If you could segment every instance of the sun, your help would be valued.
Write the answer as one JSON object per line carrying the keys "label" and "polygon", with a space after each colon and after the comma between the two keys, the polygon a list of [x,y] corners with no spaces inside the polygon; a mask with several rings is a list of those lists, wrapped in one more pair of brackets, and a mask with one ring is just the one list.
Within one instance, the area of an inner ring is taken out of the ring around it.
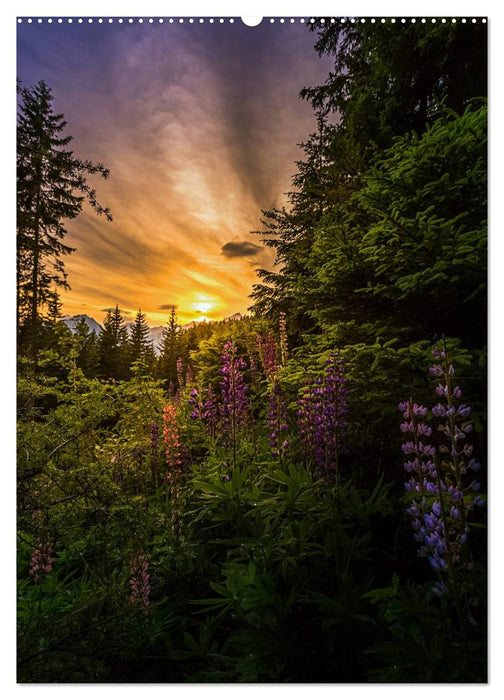
{"label": "sun", "polygon": [[193,304],[193,307],[198,314],[203,315],[204,315],[212,309],[214,305],[210,302],[197,302]]}

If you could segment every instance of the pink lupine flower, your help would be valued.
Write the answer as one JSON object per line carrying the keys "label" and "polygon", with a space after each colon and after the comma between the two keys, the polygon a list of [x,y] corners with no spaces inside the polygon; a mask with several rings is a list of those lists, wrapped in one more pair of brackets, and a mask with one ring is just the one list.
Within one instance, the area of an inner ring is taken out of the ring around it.
{"label": "pink lupine flower", "polygon": [[132,604],[146,609],[150,604],[150,593],[151,589],[150,585],[149,564],[145,555],[141,551],[130,560],[130,577],[129,581],[131,589],[129,599]]}
{"label": "pink lupine flower", "polygon": [[38,546],[32,553],[29,569],[29,574],[37,584],[41,579],[44,573],[51,573],[53,566],[53,549],[51,545],[47,543],[46,544],[39,542]]}
{"label": "pink lupine flower", "polygon": [[276,342],[273,334],[269,333],[265,336],[259,336],[257,339],[257,345],[260,357],[264,370],[267,379],[270,380],[274,377],[278,369],[277,354]]}
{"label": "pink lupine flower", "polygon": [[175,405],[168,403],[163,410],[163,424],[164,422],[163,435],[165,446],[166,462],[169,469],[180,469],[181,463],[181,445],[179,435],[179,431],[176,418],[176,409]]}

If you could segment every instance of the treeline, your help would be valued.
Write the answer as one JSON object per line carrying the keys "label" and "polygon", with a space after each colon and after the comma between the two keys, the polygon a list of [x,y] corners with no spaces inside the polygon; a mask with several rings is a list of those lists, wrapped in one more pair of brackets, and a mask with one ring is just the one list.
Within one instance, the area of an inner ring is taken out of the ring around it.
{"label": "treeline", "polygon": [[44,348],[39,351],[39,361],[47,355],[55,352],[62,356],[73,354],[76,365],[88,379],[115,380],[128,380],[135,374],[162,380],[168,392],[174,393],[180,388],[182,380],[191,369],[190,355],[199,347],[200,342],[212,334],[213,324],[203,322],[187,329],[182,329],[178,323],[175,311],[171,312],[169,319],[164,328],[157,349],[151,338],[145,314],[139,309],[132,324],[127,325],[121,310],[117,307],[107,312],[101,331],[97,333],[90,329],[84,318],[78,318],[72,330],[61,319],[46,319],[42,325],[45,335]]}

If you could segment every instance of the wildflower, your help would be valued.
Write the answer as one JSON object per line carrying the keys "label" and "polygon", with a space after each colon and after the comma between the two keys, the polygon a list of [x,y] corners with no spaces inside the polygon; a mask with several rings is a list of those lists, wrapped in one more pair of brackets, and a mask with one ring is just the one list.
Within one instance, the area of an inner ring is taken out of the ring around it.
{"label": "wildflower", "polygon": [[221,413],[223,422],[230,433],[234,436],[237,428],[245,423],[249,412],[249,408],[248,389],[244,382],[243,373],[247,366],[245,361],[237,355],[237,348],[230,340],[224,344],[220,373],[222,377],[220,384],[222,398]]}
{"label": "wildflower", "polygon": [[182,454],[182,449],[176,417],[176,409],[174,405],[170,403],[165,406],[163,413],[164,425],[163,433],[165,445],[166,462],[168,470],[164,480],[170,484],[171,496],[171,518],[172,532],[178,541],[181,532],[182,514],[182,486],[181,482],[182,472],[182,468],[184,461]]}
{"label": "wildflower", "polygon": [[276,341],[272,333],[269,333],[265,336],[259,336],[256,343],[259,351],[259,354],[264,370],[267,379],[270,380],[274,377],[278,369]]}
{"label": "wildflower", "polygon": [[195,420],[200,420],[204,423],[207,434],[214,438],[218,422],[218,406],[215,394],[211,387],[208,387],[205,392],[206,399],[204,401],[200,396],[198,389],[193,388],[190,393],[190,397],[187,402],[192,407],[192,411],[190,415],[190,419]]}
{"label": "wildflower", "polygon": [[[429,413],[423,406],[421,411],[411,400],[398,404],[404,419],[400,426],[401,431],[411,436],[402,446],[402,452],[409,457],[403,465],[409,476],[404,488],[415,497],[407,512],[412,518],[412,526],[415,541],[419,543],[419,555],[426,558],[434,570],[440,575],[452,576],[453,567],[461,562],[465,546],[468,540],[467,514],[472,508],[484,504],[473,495],[480,487],[479,481],[473,480],[468,486],[463,478],[469,469],[475,471],[481,466],[472,457],[472,446],[466,442],[467,435],[471,433],[472,425],[464,421],[471,414],[471,407],[459,403],[463,393],[459,385],[452,389],[452,378],[455,373],[455,367],[447,362],[446,353],[435,349],[434,356],[442,359],[443,364],[434,364],[428,372],[439,381],[434,391],[440,400],[432,409],[432,415],[442,439],[442,443],[438,450],[425,440],[433,435],[432,427],[418,421]],[[432,592],[441,597],[447,590],[446,582],[440,581]]]}
{"label": "wildflower", "polygon": [[32,553],[29,568],[29,574],[33,579],[35,583],[38,583],[41,579],[43,575],[51,572],[53,567],[53,549],[51,545],[47,543],[39,542],[37,547]]}
{"label": "wildflower", "polygon": [[286,421],[286,409],[284,396],[278,379],[275,376],[270,390],[269,399],[268,425],[272,431],[269,436],[269,442],[273,456],[282,458],[287,456],[287,450],[289,446],[289,441],[283,438],[283,434],[288,428]]}
{"label": "wildflower", "polygon": [[181,463],[181,446],[178,427],[176,417],[176,408],[174,404],[168,403],[163,410],[163,419],[164,425],[163,434],[165,445],[166,462],[169,469],[180,469]]}
{"label": "wildflower", "polygon": [[280,341],[281,357],[281,361],[282,365],[285,365],[288,359],[288,343],[286,325],[286,316],[284,312],[280,312],[279,317],[279,331]]}
{"label": "wildflower", "polygon": [[150,585],[149,564],[144,554],[140,551],[130,560],[130,578],[129,580],[131,591],[129,599],[132,604],[145,609],[150,605],[150,595],[151,589]]}
{"label": "wildflower", "polygon": [[338,462],[342,439],[346,433],[347,425],[346,414],[348,409],[346,397],[347,393],[343,362],[335,353],[326,362],[325,373],[324,377],[319,377],[303,389],[301,397],[298,401],[297,422],[302,442],[308,459],[313,461],[320,475],[326,477],[331,473],[336,479],[338,475]]}

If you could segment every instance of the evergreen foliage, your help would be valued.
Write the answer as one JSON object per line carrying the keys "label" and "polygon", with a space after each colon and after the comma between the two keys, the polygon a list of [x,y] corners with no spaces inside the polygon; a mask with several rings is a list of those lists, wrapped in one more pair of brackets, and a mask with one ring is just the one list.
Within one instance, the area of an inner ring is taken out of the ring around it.
{"label": "evergreen foliage", "polygon": [[168,386],[171,383],[175,389],[178,383],[177,372],[177,360],[180,356],[179,351],[179,342],[181,331],[179,324],[177,322],[175,307],[172,307],[168,323],[163,330],[161,345],[161,354],[159,364],[159,371],[160,375],[166,382]]}
{"label": "evergreen foliage", "polygon": [[63,258],[74,250],[64,243],[66,222],[78,216],[86,199],[96,212],[111,220],[111,212],[98,203],[95,190],[88,184],[86,176],[98,174],[107,179],[110,171],[102,164],[80,159],[66,148],[72,140],[71,136],[62,134],[66,126],[63,115],[54,112],[52,92],[43,80],[33,87],[18,87],[21,102],[18,111],[17,136],[17,315],[19,340],[29,345],[36,361],[41,313],[52,297],[51,285],[69,288]]}
{"label": "evergreen foliage", "polygon": [[128,334],[123,317],[117,305],[114,310],[108,310],[103,325],[103,329],[99,337],[99,372],[100,376],[106,379],[114,378],[121,379],[127,378],[129,371],[128,359],[129,361]]}
{"label": "evergreen foliage", "polygon": [[143,366],[145,370],[152,373],[155,361],[155,356],[151,341],[149,339],[149,329],[145,315],[139,310],[136,315],[135,320],[130,330],[128,342],[129,350],[129,360],[130,366],[134,363],[140,362]]}

